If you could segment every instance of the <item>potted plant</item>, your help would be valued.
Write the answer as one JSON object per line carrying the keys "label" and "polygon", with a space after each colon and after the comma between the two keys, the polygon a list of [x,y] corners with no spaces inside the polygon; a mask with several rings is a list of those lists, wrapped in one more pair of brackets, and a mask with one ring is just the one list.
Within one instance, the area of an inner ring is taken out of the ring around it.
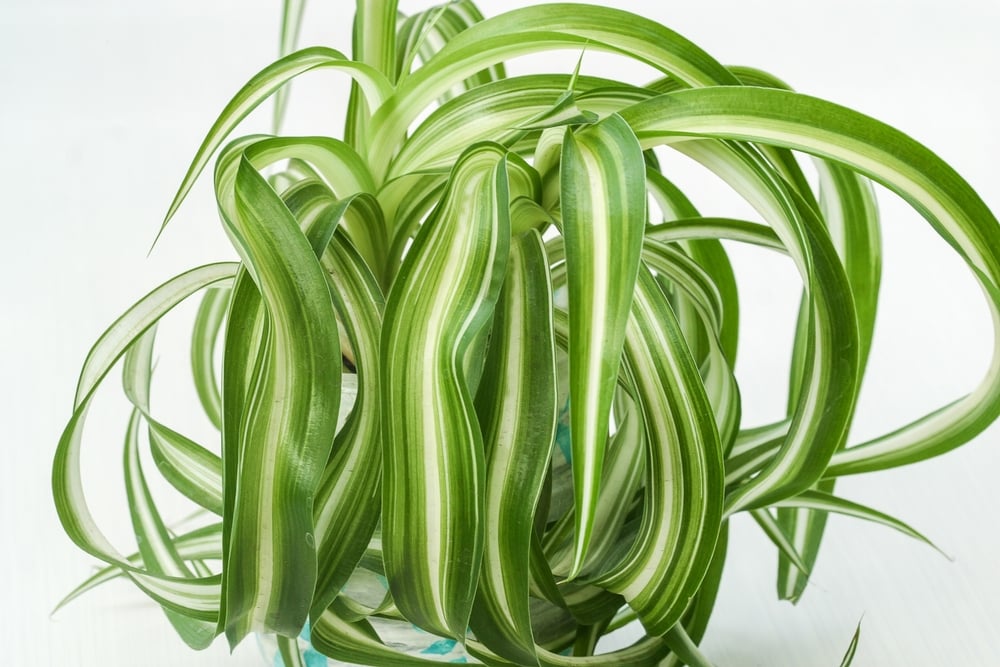
{"label": "potted plant", "polygon": [[[924,539],[899,520],[836,495],[835,478],[913,463],[954,449],[985,429],[1000,413],[1000,373],[992,369],[970,395],[883,437],[846,446],[871,343],[878,297],[880,247],[871,180],[893,190],[913,206],[971,268],[996,319],[1000,310],[1000,226],[980,198],[954,170],[913,139],[857,112],[794,92],[768,73],[721,64],[689,41],[657,23],[610,8],[542,4],[484,20],[470,2],[449,3],[400,20],[394,2],[359,0],[353,58],[323,46],[293,50],[301,5],[287,2],[283,34],[287,54],[245,84],[211,127],[166,215],[169,220],[212,158],[220,217],[241,260],[192,268],[150,292],[109,328],[84,362],[72,415],[56,451],[52,487],[63,528],[80,547],[109,565],[71,595],[124,575],[161,605],[182,639],[198,649],[223,632],[234,646],[251,633],[275,636],[286,665],[300,660],[297,638],[309,622],[314,649],[337,660],[377,665],[425,664],[434,658],[401,651],[392,634],[418,627],[443,641],[435,650],[461,650],[491,666],[601,664],[591,657],[601,635],[637,619],[647,634],[635,644],[603,657],[604,664],[709,664],[698,648],[713,607],[726,555],[728,517],[749,511],[780,552],[779,593],[792,600],[802,595],[831,511],[876,521]],[[737,284],[721,240],[755,244],[789,256],[803,281],[786,419],[758,428],[743,428],[733,367],[739,340]],[[80,483],[80,438],[93,393],[121,358],[124,393],[133,407],[124,446],[125,479],[138,549],[130,555],[115,550],[91,516]],[[156,418],[150,402],[155,324],[179,303],[202,293],[193,332],[192,369],[199,399],[221,436],[219,448],[195,442]],[[301,73],[322,68],[337,70],[354,81],[343,137],[229,136],[241,119]],[[660,78],[639,87],[578,72],[506,77],[505,59],[555,48],[617,52],[659,70]],[[707,166],[756,209],[759,221],[704,217],[659,166],[662,146]],[[199,528],[174,535],[151,498],[139,452],[145,438],[161,476],[211,517]],[[798,158],[812,155],[820,186],[814,188]]]}

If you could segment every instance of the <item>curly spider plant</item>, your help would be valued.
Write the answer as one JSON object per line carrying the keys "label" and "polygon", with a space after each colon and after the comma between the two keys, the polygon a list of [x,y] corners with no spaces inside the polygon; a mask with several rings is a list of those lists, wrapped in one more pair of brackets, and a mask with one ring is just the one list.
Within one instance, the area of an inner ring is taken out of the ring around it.
{"label": "curly spider plant", "polygon": [[[82,368],[73,412],[54,457],[53,490],[62,526],[79,547],[108,565],[69,596],[124,575],[160,605],[184,641],[201,649],[222,632],[234,646],[251,633],[275,634],[287,665],[301,661],[295,640],[308,621],[315,649],[336,659],[379,666],[428,664],[385,641],[397,623],[461,643],[474,659],[489,665],[705,665],[698,647],[712,611],[726,555],[728,517],[749,511],[779,552],[779,596],[794,600],[802,595],[831,511],[878,522],[923,539],[896,519],[836,495],[836,478],[914,463],[947,452],[976,436],[1000,414],[1000,356],[970,394],[882,437],[849,445],[847,439],[872,340],[880,273],[880,237],[872,181],[906,200],[967,264],[1000,328],[1000,225],[969,185],[936,155],[898,130],[833,103],[795,93],[764,71],[724,66],[686,39],[653,21],[596,5],[538,5],[486,20],[465,0],[401,18],[393,0],[357,0],[353,58],[325,46],[293,51],[302,4],[286,2],[282,56],[242,87],[207,133],[166,215],[169,221],[214,156],[217,209],[240,260],[196,267],[165,282],[125,312],[98,340]],[[722,241],[760,246],[791,258],[803,283],[785,420],[746,429],[733,370],[740,335],[737,284]],[[124,443],[124,473],[137,550],[126,554],[111,545],[87,508],[79,464],[84,422],[94,393],[121,358],[124,393],[133,408]],[[150,401],[155,324],[183,300],[202,294],[193,330],[191,366],[199,400],[220,434],[219,445],[195,442],[156,418]],[[353,81],[344,137],[229,136],[248,113],[280,90],[300,73],[333,68]],[[572,72],[506,77],[503,61],[554,49],[610,51],[656,69],[661,76],[642,87]],[[705,217],[661,169],[656,150],[677,151],[712,171],[756,210],[758,220]],[[146,446],[161,476],[209,517],[201,527],[177,534],[168,529],[145,481]],[[592,658],[600,636],[637,619],[646,635],[627,648]]]}

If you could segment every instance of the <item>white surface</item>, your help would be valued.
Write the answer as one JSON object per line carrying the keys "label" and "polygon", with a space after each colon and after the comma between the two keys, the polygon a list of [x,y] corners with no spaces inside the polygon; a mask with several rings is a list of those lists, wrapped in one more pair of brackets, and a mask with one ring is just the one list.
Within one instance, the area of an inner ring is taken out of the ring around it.
{"label": "white surface", "polygon": [[[93,563],[64,538],[52,505],[48,482],[52,451],[69,412],[76,373],[90,344],[123,309],[163,279],[191,265],[233,256],[215,218],[207,180],[203,180],[150,259],[144,257],[164,211],[199,140],[229,95],[276,53],[277,2],[227,0],[144,3],[7,0],[0,12],[0,184],[4,197],[0,300],[5,311],[0,402],[5,430],[0,482],[0,517],[5,534],[1,554],[0,631],[5,665],[258,665],[250,642],[229,659],[223,640],[204,653],[191,653],[173,635],[161,613],[132,588],[120,583],[86,596],[50,620],[48,612],[59,598],[86,575]],[[1000,644],[993,619],[1000,618],[1000,540],[995,529],[1000,503],[994,480],[999,463],[996,426],[967,447],[929,464],[842,481],[838,492],[908,520],[956,558],[954,563],[888,530],[833,517],[811,588],[798,608],[774,601],[774,552],[749,522],[737,519],[723,589],[704,649],[721,666],[836,666],[859,617],[865,619],[857,665],[956,665],[986,667],[1000,664]],[[610,4],[643,12],[689,37],[722,61],[767,68],[801,90],[860,109],[912,134],[950,161],[997,211],[1000,207],[996,162],[1000,9],[994,2],[875,1],[638,3],[619,0]],[[918,217],[891,197],[882,197],[886,241],[883,309],[856,430],[858,437],[875,434],[962,394],[976,383],[988,358],[990,332],[981,298],[958,263]],[[739,368],[749,420],[776,416],[784,401],[785,347],[769,342],[776,320],[790,340],[790,312],[797,296],[794,274],[781,261],[753,252],[740,252],[746,333]],[[114,539],[124,540],[128,530],[117,465],[123,412],[110,401],[95,412],[87,471],[104,456],[113,473],[89,481],[96,511]],[[338,133],[346,87],[334,76],[318,73],[295,84],[289,133]],[[316,3],[308,15],[305,42],[349,46],[348,2]],[[705,212],[738,213],[738,204],[709,195],[698,199]],[[576,53],[544,58],[546,66],[573,68]],[[244,132],[268,130],[267,110],[245,123]],[[588,54],[584,72],[619,66]],[[515,4],[491,0],[481,5],[490,16]]]}

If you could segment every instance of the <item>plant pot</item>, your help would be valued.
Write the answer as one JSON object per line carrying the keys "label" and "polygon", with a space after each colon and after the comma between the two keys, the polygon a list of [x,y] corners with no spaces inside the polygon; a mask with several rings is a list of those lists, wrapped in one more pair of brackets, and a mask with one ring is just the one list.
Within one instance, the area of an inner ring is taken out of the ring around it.
{"label": "plant pot", "polygon": [[[454,640],[442,638],[423,631],[407,622],[373,618],[369,620],[387,645],[407,655],[438,661],[445,664],[482,664],[467,654],[463,646]],[[338,667],[356,664],[339,661],[325,656],[314,649],[310,641],[310,629],[308,624],[299,637],[299,647],[307,667]],[[270,635],[259,635],[258,644],[266,665],[270,667],[284,667],[275,638]]]}

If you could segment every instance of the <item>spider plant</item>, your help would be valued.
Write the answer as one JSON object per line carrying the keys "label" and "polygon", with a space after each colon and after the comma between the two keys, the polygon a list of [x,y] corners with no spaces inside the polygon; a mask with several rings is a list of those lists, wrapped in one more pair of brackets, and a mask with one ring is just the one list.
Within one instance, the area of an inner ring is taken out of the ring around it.
{"label": "spider plant", "polygon": [[[726,559],[728,518],[750,513],[779,552],[778,594],[793,601],[802,596],[831,512],[877,522],[927,541],[905,523],[836,494],[836,478],[910,464],[945,453],[981,433],[1000,413],[1000,345],[980,385],[964,397],[883,436],[849,445],[847,438],[872,342],[880,279],[880,234],[872,181],[906,200],[970,267],[1000,332],[1000,225],[971,186],[935,154],[898,130],[834,103],[795,93],[768,72],[724,65],[667,27],[623,11],[588,5],[537,5],[486,19],[466,0],[401,17],[393,0],[358,0],[352,58],[325,46],[295,50],[303,3],[286,1],[280,58],[241,87],[209,130],[166,213],[165,227],[212,158],[219,216],[240,260],[195,267],[163,283],[126,311],[97,341],[83,365],[72,414],[56,450],[52,486],[61,523],[77,546],[108,565],[66,598],[123,575],[159,604],[185,643],[204,649],[222,632],[234,646],[251,633],[275,634],[286,664],[302,664],[295,640],[309,622],[313,647],[334,659],[380,666],[428,664],[386,641],[396,623],[452,640],[485,665],[706,665],[700,649]],[[802,281],[785,419],[750,429],[743,424],[734,367],[740,338],[738,285],[722,241],[760,246],[791,259]],[[113,546],[88,509],[79,466],[84,424],[96,390],[121,360],[123,392],[133,408],[124,440],[124,474],[137,548],[129,554]],[[191,369],[200,404],[220,435],[218,443],[195,442],[155,416],[151,398],[156,322],[195,295],[201,295],[191,340]],[[300,74],[325,67],[353,81],[343,137],[230,136],[244,117],[272,96],[282,116],[285,85]],[[507,77],[503,61],[556,49],[619,53],[661,73],[642,87],[571,71]],[[757,211],[755,221],[703,216],[660,165],[658,150],[677,151],[710,170]],[[150,492],[145,459],[207,518],[196,530],[170,530]],[[645,635],[631,646],[593,658],[599,637],[637,619]]]}

